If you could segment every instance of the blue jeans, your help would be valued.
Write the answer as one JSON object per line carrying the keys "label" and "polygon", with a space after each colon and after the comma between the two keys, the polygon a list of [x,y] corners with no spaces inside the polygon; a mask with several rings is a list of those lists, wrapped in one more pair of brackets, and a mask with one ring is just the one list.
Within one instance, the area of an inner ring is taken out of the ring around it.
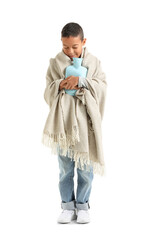
{"label": "blue jeans", "polygon": [[62,202],[61,203],[61,207],[62,209],[73,210],[76,208],[80,210],[88,210],[90,207],[89,202],[89,198],[91,191],[93,176],[93,168],[91,165],[90,170],[92,171],[86,171],[86,168],[83,170],[76,168],[77,170],[77,190],[76,199],[75,201],[74,186],[74,172],[75,164],[74,160],[67,156],[62,156],[58,153],[59,171],[60,169],[59,176],[59,189],[61,197]]}

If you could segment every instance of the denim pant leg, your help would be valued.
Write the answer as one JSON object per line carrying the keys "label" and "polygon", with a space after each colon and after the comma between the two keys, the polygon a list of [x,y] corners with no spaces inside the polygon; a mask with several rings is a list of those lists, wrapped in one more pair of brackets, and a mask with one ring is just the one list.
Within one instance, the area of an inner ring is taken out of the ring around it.
{"label": "denim pant leg", "polygon": [[59,176],[59,189],[62,201],[61,204],[61,208],[64,209],[71,210],[75,209],[75,203],[74,186],[74,166],[75,164],[73,160],[71,162],[71,158],[69,158],[67,154],[67,156],[62,156],[59,154],[58,153],[59,171],[60,169]]}
{"label": "denim pant leg", "polygon": [[89,203],[89,199],[91,191],[93,178],[94,176],[93,172],[93,168],[92,166],[90,167],[91,171],[90,172],[85,170],[87,169],[81,170],[77,168],[78,179],[77,180],[77,189],[76,204],[76,208],[80,210],[88,210],[90,207]]}

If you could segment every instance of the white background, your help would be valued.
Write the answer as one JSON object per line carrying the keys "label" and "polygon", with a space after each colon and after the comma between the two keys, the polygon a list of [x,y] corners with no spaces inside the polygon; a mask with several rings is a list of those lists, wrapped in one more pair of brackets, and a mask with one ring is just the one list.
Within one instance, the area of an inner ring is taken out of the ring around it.
{"label": "white background", "polygon": [[[160,13],[159,1],[126,0],[98,1],[52,1],[46,0],[6,1],[0,3],[0,90],[0,228],[0,239],[46,240],[55,239],[100,239],[116,240],[149,239],[160,240],[159,228],[160,224],[160,97]],[[46,82],[45,77],[50,58],[55,56],[62,49],[62,45],[60,33],[64,25],[71,21],[79,23],[84,30],[84,34],[87,39],[86,46],[90,52],[101,60],[103,69],[106,74],[108,85],[104,119],[102,123],[104,150],[107,173],[105,178],[95,174],[90,200],[90,209],[91,223],[82,225],[74,223],[63,225],[56,222],[61,210],[58,183],[59,172],[57,158],[50,150],[41,143],[42,132],[49,109],[43,97]]]}

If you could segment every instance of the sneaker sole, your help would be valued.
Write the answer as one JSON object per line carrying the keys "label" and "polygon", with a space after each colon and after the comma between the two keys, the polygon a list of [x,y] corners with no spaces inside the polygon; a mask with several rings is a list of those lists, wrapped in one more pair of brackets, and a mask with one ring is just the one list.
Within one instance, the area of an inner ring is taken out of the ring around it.
{"label": "sneaker sole", "polygon": [[87,221],[77,221],[77,223],[82,224],[89,223],[91,221],[89,220]]}
{"label": "sneaker sole", "polygon": [[60,223],[65,224],[66,222],[66,224],[71,222],[72,221],[77,219],[77,216],[75,215],[73,215],[70,221],[64,221],[58,220],[57,223]]}

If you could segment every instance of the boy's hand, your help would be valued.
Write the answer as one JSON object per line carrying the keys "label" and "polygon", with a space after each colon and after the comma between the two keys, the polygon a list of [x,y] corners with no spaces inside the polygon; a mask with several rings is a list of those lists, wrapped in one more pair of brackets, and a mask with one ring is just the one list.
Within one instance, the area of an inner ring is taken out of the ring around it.
{"label": "boy's hand", "polygon": [[61,89],[66,88],[66,80],[62,80],[59,86],[59,90],[63,90]]}
{"label": "boy's hand", "polygon": [[70,76],[65,79],[66,81],[66,89],[74,89],[74,86],[75,88],[78,84],[79,78],[80,77]]}
{"label": "boy's hand", "polygon": [[64,88],[67,89],[80,89],[78,86],[79,77],[71,76],[70,76],[65,79],[61,81],[59,89],[60,89],[60,90]]}

